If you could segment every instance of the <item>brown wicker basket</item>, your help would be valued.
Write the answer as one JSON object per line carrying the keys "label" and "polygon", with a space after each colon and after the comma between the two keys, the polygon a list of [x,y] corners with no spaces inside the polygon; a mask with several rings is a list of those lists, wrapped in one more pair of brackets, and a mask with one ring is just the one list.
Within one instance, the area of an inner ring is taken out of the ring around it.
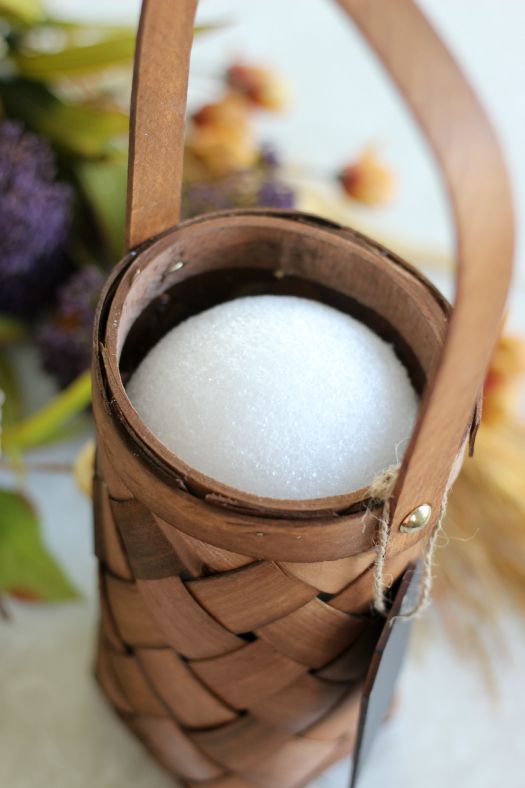
{"label": "brown wicker basket", "polygon": [[[260,498],[222,485],[193,469],[169,451],[143,425],[126,396],[125,382],[147,352],[172,325],[214,304],[245,294],[286,293],[317,299],[359,318],[394,344],[424,402],[392,499],[389,548],[385,570],[399,579],[438,520],[441,502],[475,419],[476,403],[498,328],[510,274],[512,227],[507,182],[496,144],[480,107],[439,41],[409,0],[346,1],[339,3],[354,16],[403,89],[438,154],[453,197],[460,243],[457,307],[450,321],[446,302],[416,270],[379,245],[353,231],[311,216],[271,211],[236,211],[202,217],[177,225],[187,71],[195,1],[148,0],[143,6],[136,62],[130,160],[129,253],[109,279],[98,309],[94,341],[93,400],[98,442],[95,484],[96,551],[100,565],[101,621],[96,675],[111,704],[163,765],[189,786],[296,788],[355,747],[361,692],[385,620],[372,610],[376,514],[364,489],[325,499],[290,501]],[[431,519],[423,528],[407,529],[405,517],[424,502],[434,507]],[[434,109],[450,106],[446,124]],[[397,47],[407,37],[419,47]],[[462,145],[462,130],[469,132],[469,146]],[[476,196],[475,213],[468,196]]]}

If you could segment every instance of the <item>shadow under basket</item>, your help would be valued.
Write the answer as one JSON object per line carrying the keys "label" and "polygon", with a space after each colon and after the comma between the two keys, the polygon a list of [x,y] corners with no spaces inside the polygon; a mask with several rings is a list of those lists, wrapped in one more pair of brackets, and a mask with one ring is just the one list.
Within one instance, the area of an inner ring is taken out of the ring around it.
{"label": "shadow under basket", "polygon": [[[222,301],[256,293],[292,294],[318,300],[356,317],[393,344],[420,395],[432,379],[442,351],[449,306],[421,274],[381,246],[348,229],[302,214],[261,211],[241,211],[198,218],[178,226],[128,256],[112,274],[101,300],[95,332],[94,363],[94,409],[97,431],[95,490],[96,550],[100,565],[101,616],[97,676],[109,700],[128,725],[170,772],[189,786],[297,788],[354,748],[361,690],[384,620],[372,610],[376,517],[363,489],[330,498],[304,501],[274,500],[239,492],[197,472],[164,447],[143,424],[127,399],[124,384],[145,354],[170,328],[189,316]],[[395,581],[417,557],[422,534],[408,541],[393,533],[384,575]]]}

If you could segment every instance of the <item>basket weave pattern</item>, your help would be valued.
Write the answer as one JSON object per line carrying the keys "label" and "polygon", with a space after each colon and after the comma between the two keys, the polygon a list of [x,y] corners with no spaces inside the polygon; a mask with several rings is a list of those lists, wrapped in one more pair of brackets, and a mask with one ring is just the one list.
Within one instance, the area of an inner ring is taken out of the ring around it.
{"label": "basket weave pattern", "polygon": [[[129,493],[110,466],[102,461],[100,447],[95,483],[96,550],[100,563],[101,621],[97,673],[98,679],[116,709],[166,768],[188,784],[228,787],[255,786],[294,788],[304,784],[333,761],[352,750],[358,721],[360,690],[383,620],[370,612],[373,552],[329,562],[297,563],[257,560],[210,545],[186,534],[159,518]],[[414,553],[413,548],[389,560],[388,572],[397,577]]]}

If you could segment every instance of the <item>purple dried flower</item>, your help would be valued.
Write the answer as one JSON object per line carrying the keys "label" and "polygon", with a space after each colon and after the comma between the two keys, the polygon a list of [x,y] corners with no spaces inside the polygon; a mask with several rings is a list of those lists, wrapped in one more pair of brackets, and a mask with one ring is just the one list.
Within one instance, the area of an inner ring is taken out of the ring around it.
{"label": "purple dried flower", "polygon": [[55,181],[56,169],[53,153],[46,141],[23,129],[19,123],[5,121],[0,123],[0,310],[19,315],[29,315],[44,304],[69,267],[62,249],[70,226],[72,191],[69,185]]}
{"label": "purple dried flower", "polygon": [[91,332],[93,318],[100,291],[104,282],[104,277],[101,271],[94,265],[89,265],[74,273],[71,277],[59,290],[57,294],[57,311],[63,320],[73,320],[86,324]]}
{"label": "purple dried flower", "polygon": [[266,143],[268,144],[263,144],[260,150],[260,162],[262,166],[271,169],[275,169],[280,166],[281,162],[281,158],[276,148],[272,144]]}
{"label": "purple dried flower", "polygon": [[240,207],[249,207],[257,204],[256,199],[258,188],[258,173],[254,171],[246,171],[213,181],[191,183],[186,186],[183,197],[183,214],[185,218],[219,210]]}
{"label": "purple dried flower", "polygon": [[183,212],[186,217],[203,214],[211,211],[227,209],[235,206],[235,193],[230,186],[226,187],[220,182],[215,183],[195,183],[190,185],[185,191],[183,205]]}
{"label": "purple dried flower", "polygon": [[74,274],[57,292],[57,308],[51,319],[39,327],[36,334],[36,339],[40,352],[43,369],[56,377],[61,386],[65,386],[89,367],[91,354],[91,343],[92,327],[97,300],[104,281],[103,273],[94,266],[87,266]]}
{"label": "purple dried flower", "polygon": [[260,206],[287,209],[293,208],[295,204],[295,195],[292,188],[259,170],[249,170],[225,178],[208,182],[196,182],[187,184],[183,195],[183,212],[184,218],[203,214],[212,211],[236,208],[256,207]]}
{"label": "purple dried flower", "polygon": [[292,209],[295,205],[295,195],[293,189],[280,181],[272,180],[268,180],[263,183],[258,192],[257,197],[257,205],[267,207],[282,209]]}

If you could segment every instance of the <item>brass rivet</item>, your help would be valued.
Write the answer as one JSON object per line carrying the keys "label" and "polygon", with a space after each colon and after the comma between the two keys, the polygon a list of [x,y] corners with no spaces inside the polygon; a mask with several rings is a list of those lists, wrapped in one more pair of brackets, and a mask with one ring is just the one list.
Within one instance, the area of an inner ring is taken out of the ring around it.
{"label": "brass rivet", "polygon": [[404,533],[412,533],[426,526],[430,520],[432,513],[432,507],[428,504],[422,504],[411,512],[402,522],[400,526],[400,531]]}

